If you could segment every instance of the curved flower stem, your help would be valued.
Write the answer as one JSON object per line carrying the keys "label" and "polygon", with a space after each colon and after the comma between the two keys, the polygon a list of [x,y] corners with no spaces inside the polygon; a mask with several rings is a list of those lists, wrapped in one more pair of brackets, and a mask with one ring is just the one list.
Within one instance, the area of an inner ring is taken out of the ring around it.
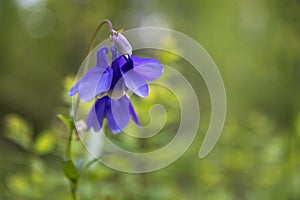
{"label": "curved flower stem", "polygon": [[107,23],[109,25],[110,31],[112,34],[114,31],[113,26],[111,22],[107,19],[106,19],[101,22],[100,23],[96,29],[96,30],[92,36],[89,43],[87,51],[87,54],[89,54],[89,53],[92,49],[94,45],[96,36],[104,24]]}

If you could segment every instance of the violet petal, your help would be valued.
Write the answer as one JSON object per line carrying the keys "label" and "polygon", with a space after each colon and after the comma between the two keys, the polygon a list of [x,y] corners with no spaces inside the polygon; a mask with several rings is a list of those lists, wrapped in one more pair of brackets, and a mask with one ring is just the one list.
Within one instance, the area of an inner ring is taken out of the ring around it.
{"label": "violet petal", "polygon": [[163,66],[156,60],[152,58],[142,58],[134,56],[131,57],[131,58],[134,64],[134,71],[141,75],[142,77],[148,81],[152,81],[158,78],[162,75],[163,71]]}
{"label": "violet petal", "polygon": [[129,101],[127,97],[125,96],[123,96],[123,97],[117,100],[110,99],[107,101],[106,118],[107,116],[108,125],[110,129],[113,133],[118,133],[122,131],[129,122],[130,121],[129,106]]}

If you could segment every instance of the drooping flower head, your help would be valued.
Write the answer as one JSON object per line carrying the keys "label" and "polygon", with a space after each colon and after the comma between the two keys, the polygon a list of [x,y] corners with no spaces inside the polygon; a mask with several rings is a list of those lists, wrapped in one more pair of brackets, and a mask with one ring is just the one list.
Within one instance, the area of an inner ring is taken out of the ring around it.
{"label": "drooping flower head", "polygon": [[[158,61],[152,58],[142,58],[132,55],[132,48],[130,44],[123,34],[112,30],[112,38],[113,44],[110,48],[106,46],[101,46],[97,52],[97,62],[96,66],[90,69],[69,91],[69,95],[72,96],[78,93],[80,101],[88,102],[96,98],[95,102],[87,117],[87,128],[88,130],[92,128],[96,131],[100,130],[103,124],[103,120],[106,116],[108,122],[108,126],[113,133],[121,132],[129,122],[130,116],[139,125],[138,119],[133,107],[126,94],[130,91],[140,97],[144,98],[148,96],[149,91],[148,82],[157,79],[162,75],[163,67]],[[108,57],[111,53],[112,61],[110,65]]]}

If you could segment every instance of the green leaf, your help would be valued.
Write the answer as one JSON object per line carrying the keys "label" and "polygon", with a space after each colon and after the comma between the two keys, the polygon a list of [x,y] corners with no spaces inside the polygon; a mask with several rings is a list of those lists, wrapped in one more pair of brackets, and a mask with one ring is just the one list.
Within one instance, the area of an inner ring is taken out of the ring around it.
{"label": "green leaf", "polygon": [[7,116],[6,117],[4,120],[5,124],[4,133],[5,136],[16,143],[17,144],[21,146],[25,149],[28,149],[30,145],[32,137],[32,132],[31,128],[23,118],[18,115],[12,114]]}
{"label": "green leaf", "polygon": [[78,171],[73,162],[69,159],[65,159],[64,161],[63,159],[62,168],[63,166],[63,171],[66,177],[73,181],[79,180],[78,179],[80,175]]}
{"label": "green leaf", "polygon": [[54,149],[56,142],[56,137],[53,132],[47,131],[45,131],[39,135],[35,141],[34,146],[34,152],[41,155],[49,153]]}
{"label": "green leaf", "polygon": [[70,130],[75,128],[74,122],[63,115],[59,114],[57,116],[65,125],[69,130],[70,128]]}

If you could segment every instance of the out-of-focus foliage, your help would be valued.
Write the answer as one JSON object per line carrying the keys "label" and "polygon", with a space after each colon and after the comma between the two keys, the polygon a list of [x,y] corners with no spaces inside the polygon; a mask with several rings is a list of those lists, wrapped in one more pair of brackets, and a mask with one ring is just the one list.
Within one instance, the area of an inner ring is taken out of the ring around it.
{"label": "out-of-focus foliage", "polygon": [[[90,37],[100,20],[108,18],[113,21],[117,29],[122,28],[128,29],[141,26],[163,26],[175,29],[189,35],[205,47],[216,63],[224,79],[228,101],[227,120],[220,140],[209,156],[202,160],[197,158],[199,148],[210,119],[210,106],[209,95],[202,79],[189,64],[175,55],[165,52],[149,52],[163,63],[175,68],[187,77],[198,94],[201,111],[201,120],[198,134],[190,149],[178,160],[167,168],[148,174],[131,174],[121,173],[96,163],[84,175],[80,180],[79,193],[80,199],[201,199],[209,200],[228,199],[288,199],[295,200],[300,198],[300,103],[300,56],[300,2],[296,0],[268,0],[264,1],[230,0],[213,1],[209,0],[166,1],[74,0],[70,1],[48,0],[7,0],[0,2],[0,104],[1,132],[0,159],[0,199],[70,199],[67,181],[64,177],[60,158],[63,154],[64,143],[67,138],[67,130],[56,118],[57,113],[68,114],[71,101],[66,92],[74,82],[73,77],[84,58]],[[161,103],[168,112],[167,125],[160,134],[148,140],[133,139],[126,135],[113,135],[105,133],[120,147],[133,151],[151,151],[169,142],[177,128],[178,102],[170,92],[152,84],[150,97],[142,100],[132,99],[143,125],[149,123],[148,109],[156,102]],[[86,162],[87,156],[81,143],[76,141],[74,136],[73,147],[74,159]],[[104,28],[97,40],[106,38],[108,31]],[[175,41],[170,40],[164,45],[178,48]]]}
{"label": "out-of-focus foliage", "polygon": [[5,136],[7,137],[24,148],[25,149],[29,149],[30,147],[31,140],[32,136],[32,128],[30,128],[26,121],[19,116],[17,115],[9,115],[4,119],[4,123],[6,124],[4,132]]}

